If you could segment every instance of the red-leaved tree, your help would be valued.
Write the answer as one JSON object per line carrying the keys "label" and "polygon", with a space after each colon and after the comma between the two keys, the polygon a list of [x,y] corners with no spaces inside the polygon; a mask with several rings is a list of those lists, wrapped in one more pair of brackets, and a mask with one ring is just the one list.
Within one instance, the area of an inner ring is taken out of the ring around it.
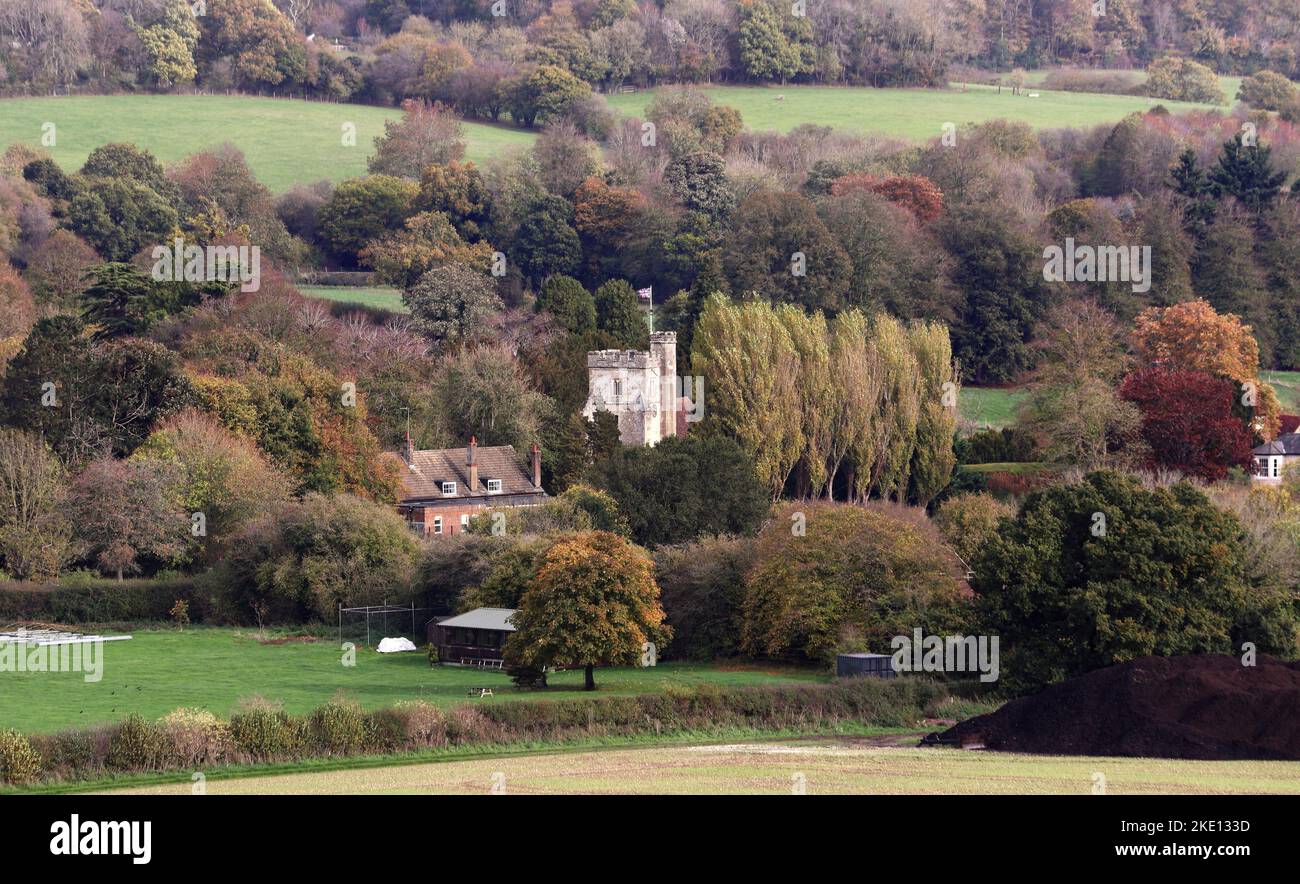
{"label": "red-leaved tree", "polygon": [[1202,372],[1148,368],[1130,374],[1119,388],[1121,397],[1136,404],[1143,416],[1142,434],[1150,447],[1150,465],[1175,469],[1187,475],[1214,481],[1224,478],[1231,466],[1251,467],[1253,434],[1233,408],[1235,389],[1234,383]]}

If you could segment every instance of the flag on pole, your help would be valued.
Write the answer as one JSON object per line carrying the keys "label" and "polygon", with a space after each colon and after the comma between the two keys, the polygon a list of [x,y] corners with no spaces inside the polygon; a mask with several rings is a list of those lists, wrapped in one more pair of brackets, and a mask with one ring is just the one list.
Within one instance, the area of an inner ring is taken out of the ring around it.
{"label": "flag on pole", "polygon": [[654,320],[652,294],[652,286],[637,290],[638,301],[642,303],[646,309],[646,317],[651,334],[654,332]]}

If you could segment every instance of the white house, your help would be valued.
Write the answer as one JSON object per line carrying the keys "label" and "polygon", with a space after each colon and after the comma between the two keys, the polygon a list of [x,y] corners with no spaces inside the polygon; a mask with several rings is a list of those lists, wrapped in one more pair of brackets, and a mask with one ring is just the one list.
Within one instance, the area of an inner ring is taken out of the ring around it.
{"label": "white house", "polygon": [[1300,432],[1293,432],[1280,435],[1274,440],[1256,447],[1253,451],[1255,465],[1254,480],[1274,483],[1280,481],[1284,470],[1300,460]]}

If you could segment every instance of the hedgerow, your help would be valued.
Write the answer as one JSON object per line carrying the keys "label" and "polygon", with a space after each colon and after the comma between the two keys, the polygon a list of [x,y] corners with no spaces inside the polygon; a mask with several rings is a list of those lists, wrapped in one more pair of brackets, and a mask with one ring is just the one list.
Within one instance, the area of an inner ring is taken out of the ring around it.
{"label": "hedgerow", "polygon": [[202,710],[179,709],[154,722],[134,714],[121,722],[89,729],[26,737],[13,731],[0,732],[0,779],[9,784],[97,779],[109,774],[192,769],[233,764],[289,762],[314,758],[381,755],[456,746],[508,748],[518,744],[559,743],[613,737],[696,735],[739,730],[824,732],[849,723],[870,726],[913,726],[939,705],[953,701],[954,686],[930,680],[903,678],[891,680],[853,679],[826,685],[724,688],[708,683],[690,689],[674,687],[657,694],[552,700],[532,700],[438,708],[419,700],[365,712],[354,702],[336,699],[301,717],[261,700],[250,701],[225,722]]}

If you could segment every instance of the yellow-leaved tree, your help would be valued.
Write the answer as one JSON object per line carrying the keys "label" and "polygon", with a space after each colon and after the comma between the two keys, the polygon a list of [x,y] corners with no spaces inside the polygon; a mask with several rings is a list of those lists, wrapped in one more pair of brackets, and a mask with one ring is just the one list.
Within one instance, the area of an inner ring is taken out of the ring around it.
{"label": "yellow-leaved tree", "polygon": [[659,600],[659,588],[653,576],[653,561],[645,551],[616,533],[590,530],[565,537],[548,547],[522,598],[515,620],[516,630],[505,643],[504,656],[508,666],[538,669],[555,665],[584,666],[586,690],[595,690],[594,667],[598,665],[634,665],[641,661],[649,643],[662,644],[672,636]]}

